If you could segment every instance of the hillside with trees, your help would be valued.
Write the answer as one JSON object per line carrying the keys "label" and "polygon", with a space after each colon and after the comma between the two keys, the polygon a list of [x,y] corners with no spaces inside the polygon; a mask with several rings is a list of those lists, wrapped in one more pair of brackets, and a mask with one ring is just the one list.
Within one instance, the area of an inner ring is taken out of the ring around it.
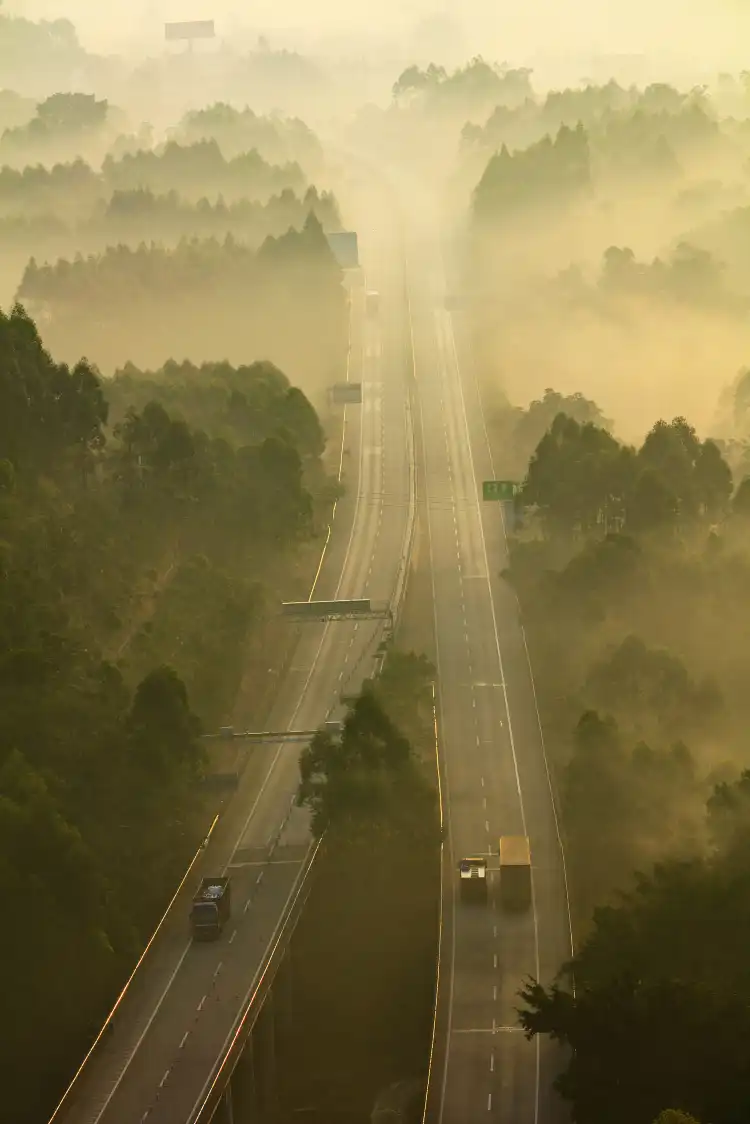
{"label": "hillside with trees", "polygon": [[161,150],[126,152],[120,158],[109,156],[103,161],[101,176],[111,190],[149,189],[158,193],[177,189],[189,199],[222,195],[226,201],[250,197],[264,198],[285,189],[304,190],[306,184],[305,175],[297,162],[289,162],[279,165],[269,163],[254,149],[226,158],[216,140],[200,140],[188,145],[170,141]]}
{"label": "hillside with trees", "polygon": [[340,229],[340,218],[337,203],[331,195],[311,187],[301,195],[288,188],[264,202],[246,198],[227,205],[220,197],[215,203],[203,198],[192,204],[174,191],[160,195],[146,189],[113,192],[108,199],[91,200],[89,213],[80,220],[66,214],[66,207],[50,199],[49,211],[26,215],[21,208],[0,218],[0,251],[3,256],[3,273],[14,271],[17,280],[31,258],[43,262],[100,254],[109,246],[137,246],[153,244],[172,249],[184,239],[223,239],[228,236],[241,243],[257,249],[267,237],[279,237],[292,228],[300,230],[309,214],[313,213],[327,232]]}
{"label": "hillside with trees", "polygon": [[257,251],[233,239],[183,240],[173,251],[156,246],[110,247],[102,255],[45,265],[30,261],[16,296],[43,325],[45,343],[57,354],[68,358],[85,351],[89,359],[106,372],[129,360],[141,367],[158,367],[170,356],[201,362],[220,356],[239,364],[249,355],[265,357],[316,393],[330,384],[346,359],[348,312],[342,274],[316,217],[309,213],[301,231],[292,230],[277,238],[267,238]]}
{"label": "hillside with trees", "polygon": [[263,361],[236,369],[225,363],[198,367],[174,364],[145,376],[133,367],[106,384],[84,359],[69,367],[50,358],[31,319],[19,308],[0,318],[0,506],[2,571],[0,689],[0,825],[4,892],[19,909],[4,930],[0,973],[7,1019],[2,1065],[5,1113],[18,1123],[45,1118],[147,938],[214,814],[203,779],[212,766],[198,735],[231,717],[243,674],[256,668],[242,689],[245,712],[262,704],[268,655],[280,641],[268,627],[280,595],[304,581],[305,546],[318,536],[333,492],[321,462],[325,438],[312,406],[278,369]]}
{"label": "hillside with trees", "polygon": [[432,681],[435,671],[425,656],[390,648],[379,677],[367,682],[349,707],[339,735],[320,730],[302,756],[299,800],[312,812],[313,832],[323,840],[317,875],[295,939],[295,980],[299,1003],[284,1093],[290,1118],[313,1102],[318,1120],[346,1113],[350,1119],[367,1119],[384,1090],[409,1116],[421,1114],[431,1035],[440,887],[440,822],[434,769],[435,751]]}
{"label": "hillside with trees", "polygon": [[124,115],[108,103],[107,99],[97,99],[94,94],[74,93],[58,93],[48,97],[36,105],[34,113],[27,121],[5,129],[0,137],[0,159],[4,164],[23,167],[35,164],[51,164],[68,159],[73,156],[94,162],[103,158],[109,145],[123,125]]}
{"label": "hillside with trees", "polygon": [[[154,244],[172,249],[183,239],[233,239],[256,249],[265,240],[302,227],[308,215],[313,213],[326,230],[339,230],[342,222],[332,193],[318,190],[308,180],[309,169],[322,170],[321,144],[302,121],[235,110],[221,104],[187,115],[173,134],[181,139],[155,144],[152,128],[145,123],[131,134],[120,132],[123,116],[104,99],[73,93],[53,95],[30,110],[23,99],[6,100],[7,117],[22,122],[5,129],[0,140],[0,299],[12,300],[29,259],[46,263],[103,253],[109,246]],[[295,158],[305,156],[305,173]]]}
{"label": "hillside with trees", "polygon": [[[548,391],[548,410],[562,406],[531,454],[517,503],[520,523],[511,541],[509,579],[519,596],[560,801],[578,952],[556,985],[547,990],[530,980],[522,995],[521,1021],[528,1034],[549,1034],[573,1051],[557,1085],[581,1124],[650,1122],[669,1104],[713,1124],[739,1124],[750,1095],[750,1075],[744,1051],[750,990],[740,950],[749,937],[745,884],[750,872],[750,783],[744,763],[748,707],[745,679],[750,555],[746,506],[747,480],[736,482],[715,441],[701,439],[684,419],[656,423],[638,447],[615,439],[594,405],[578,395],[569,401]],[[506,432],[522,434],[545,414],[543,400],[508,420]]]}
{"label": "hillside with trees", "polygon": [[302,120],[277,114],[265,116],[254,112],[248,105],[241,109],[225,103],[218,102],[204,108],[187,112],[171,132],[172,139],[183,144],[193,144],[204,141],[215,141],[226,158],[233,159],[241,154],[255,150],[269,163],[279,165],[298,162],[308,175],[317,174],[323,167],[323,150],[319,140]]}
{"label": "hillside with trees", "polygon": [[598,402],[630,438],[645,431],[656,416],[688,415],[696,426],[713,428],[719,384],[747,362],[750,281],[742,248],[746,241],[748,133],[737,120],[722,115],[715,93],[704,88],[683,91],[662,82],[631,89],[612,82],[534,96],[518,107],[500,103],[484,126],[470,121],[464,131],[460,162],[452,174],[449,197],[467,208],[467,227],[455,250],[456,287],[463,292],[472,351],[481,376],[518,402],[538,398],[549,384],[565,395],[579,392]]}
{"label": "hillside with trees", "polygon": [[48,167],[37,163],[28,163],[22,168],[3,166],[0,170],[0,212],[5,215],[53,214],[57,217],[87,219],[97,204],[109,201],[115,192],[149,191],[155,194],[165,194],[174,191],[195,204],[202,198],[230,202],[249,199],[263,201],[285,190],[304,192],[309,186],[300,167],[294,163],[281,166],[268,163],[254,150],[226,160],[215,141],[202,141],[188,146],[170,142],[162,150],[141,149],[117,157],[108,155],[99,172],[79,156],[66,162],[57,162]]}

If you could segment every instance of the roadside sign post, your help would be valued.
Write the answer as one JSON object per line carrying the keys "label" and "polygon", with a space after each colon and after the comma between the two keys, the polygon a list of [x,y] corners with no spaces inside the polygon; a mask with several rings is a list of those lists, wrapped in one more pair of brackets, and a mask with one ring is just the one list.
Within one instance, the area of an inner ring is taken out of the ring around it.
{"label": "roadside sign post", "polygon": [[515,497],[521,490],[521,486],[519,482],[504,480],[489,480],[482,483],[483,501],[488,502],[498,502],[502,504],[503,520],[506,532],[513,533],[516,522],[516,513],[513,501]]}

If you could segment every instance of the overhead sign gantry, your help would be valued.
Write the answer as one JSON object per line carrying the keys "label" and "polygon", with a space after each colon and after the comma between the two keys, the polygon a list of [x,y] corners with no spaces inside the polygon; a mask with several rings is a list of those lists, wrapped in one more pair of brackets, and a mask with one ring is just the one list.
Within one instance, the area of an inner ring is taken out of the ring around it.
{"label": "overhead sign gantry", "polygon": [[389,605],[375,605],[368,599],[340,599],[327,601],[282,602],[282,617],[295,621],[312,621],[358,620],[363,619],[369,620],[391,619],[392,615]]}

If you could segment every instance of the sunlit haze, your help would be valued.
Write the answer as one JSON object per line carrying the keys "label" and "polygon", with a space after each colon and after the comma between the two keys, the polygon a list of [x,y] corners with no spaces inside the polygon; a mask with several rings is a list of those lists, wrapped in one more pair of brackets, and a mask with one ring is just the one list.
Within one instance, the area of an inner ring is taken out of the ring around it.
{"label": "sunlit haze", "polygon": [[0,1008],[0,1124],[749,1124],[750,1078],[750,0],[84,0],[0,0]]}
{"label": "sunlit haze", "polygon": [[520,4],[468,0],[458,6],[436,6],[416,0],[384,0],[376,5],[344,0],[323,0],[312,8],[302,0],[260,0],[247,6],[203,0],[112,0],[104,6],[83,0],[14,0],[6,5],[8,11],[34,18],[70,18],[77,24],[83,41],[91,47],[114,50],[159,42],[164,21],[214,18],[219,38],[230,40],[239,29],[261,33],[276,32],[291,42],[325,45],[334,35],[377,47],[389,39],[394,47],[410,37],[416,25],[435,28],[434,44],[414,44],[418,51],[432,48],[438,56],[454,54],[456,29],[471,53],[479,52],[515,63],[537,62],[540,66],[558,69],[566,61],[581,68],[580,79],[597,59],[610,55],[615,68],[635,64],[631,56],[646,56],[649,62],[701,73],[708,68],[743,64],[742,41],[750,29],[750,15],[743,4],[726,1],[683,4],[678,0],[634,0],[630,3],[604,4],[589,0],[561,4],[553,0],[533,0]]}

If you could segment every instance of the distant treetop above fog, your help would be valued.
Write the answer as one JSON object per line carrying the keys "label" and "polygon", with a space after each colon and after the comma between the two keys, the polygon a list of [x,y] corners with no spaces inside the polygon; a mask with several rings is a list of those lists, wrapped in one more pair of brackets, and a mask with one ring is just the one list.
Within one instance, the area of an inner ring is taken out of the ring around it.
{"label": "distant treetop above fog", "polygon": [[275,163],[300,162],[310,174],[322,165],[323,151],[319,140],[300,118],[288,118],[277,115],[264,116],[257,114],[248,106],[240,109],[224,102],[217,102],[207,107],[187,113],[169,133],[170,139],[189,144],[201,141],[216,141],[225,157],[230,159],[244,152],[256,150],[267,160]]}

